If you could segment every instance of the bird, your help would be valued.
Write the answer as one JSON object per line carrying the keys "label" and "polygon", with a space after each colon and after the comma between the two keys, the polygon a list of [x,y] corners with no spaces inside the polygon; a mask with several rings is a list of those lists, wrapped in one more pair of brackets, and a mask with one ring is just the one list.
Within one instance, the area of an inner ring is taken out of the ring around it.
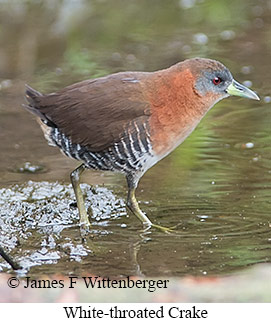
{"label": "bird", "polygon": [[80,225],[85,228],[91,227],[80,185],[80,175],[87,169],[116,172],[125,174],[128,186],[127,205],[142,223],[145,228],[156,227],[166,231],[168,228],[160,226],[152,222],[140,208],[135,195],[139,181],[145,172],[180,145],[195,128],[207,112],[219,101],[229,96],[237,96],[256,100],[260,100],[257,94],[234,79],[228,68],[218,61],[212,59],[196,57],[182,61],[168,68],[152,72],[120,72],[97,78],[85,80],[71,85],[52,93],[43,94],[27,85],[25,95],[27,104],[23,105],[27,110],[36,116],[49,145],[56,146],[66,155],[81,162],[80,166],[71,172],[70,177],[76,200],[80,218]]}

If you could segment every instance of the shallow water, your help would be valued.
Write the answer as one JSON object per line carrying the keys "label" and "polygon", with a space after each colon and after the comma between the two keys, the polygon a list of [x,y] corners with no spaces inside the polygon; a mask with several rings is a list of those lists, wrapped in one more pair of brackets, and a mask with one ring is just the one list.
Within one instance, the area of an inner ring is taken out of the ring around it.
{"label": "shallow water", "polygon": [[[169,2],[158,1],[150,8],[151,1],[131,1],[125,7],[122,1],[101,1],[79,2],[67,1],[55,6],[44,1],[37,4],[30,2],[19,5],[14,2],[7,4],[0,2],[0,20],[4,33],[0,33],[0,185],[0,243],[24,268],[21,273],[35,275],[55,273],[70,274],[94,273],[103,276],[143,275],[152,276],[167,276],[228,274],[256,263],[270,262],[271,236],[271,167],[270,126],[271,120],[270,103],[270,54],[271,10],[269,1],[234,1],[230,8],[218,1],[175,1]],[[73,207],[74,197],[69,181],[69,173],[78,164],[61,155],[57,149],[48,146],[34,118],[21,108],[23,101],[23,84],[28,83],[42,91],[52,91],[72,82],[121,70],[153,70],[166,67],[186,57],[203,56],[219,59],[229,67],[237,80],[255,89],[262,98],[261,102],[230,98],[219,103],[208,114],[189,138],[170,155],[146,173],[136,193],[142,208],[154,223],[177,228],[169,235],[153,229],[144,233],[136,217],[127,212],[124,203],[127,191],[125,179],[120,175],[87,171],[83,176],[82,183],[87,195],[87,205],[94,208],[93,227],[89,236],[82,240],[80,234],[77,209]],[[10,271],[9,266],[0,258],[0,271]]]}

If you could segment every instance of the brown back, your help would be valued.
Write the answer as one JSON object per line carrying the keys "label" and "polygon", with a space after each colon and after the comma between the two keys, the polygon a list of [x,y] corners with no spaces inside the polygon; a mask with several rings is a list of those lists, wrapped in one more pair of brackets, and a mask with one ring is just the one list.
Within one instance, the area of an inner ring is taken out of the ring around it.
{"label": "brown back", "polygon": [[57,92],[46,95],[38,95],[39,93],[33,90],[30,94],[31,100],[27,94],[28,101],[31,105],[27,108],[44,120],[48,120],[57,127],[67,136],[71,138],[72,142],[86,146],[92,151],[100,151],[107,148],[122,137],[129,128],[134,131],[134,122],[147,124],[150,113],[149,103],[145,100],[141,85],[141,80],[147,77],[148,73],[130,72],[114,74],[101,78],[83,81],[67,87]]}

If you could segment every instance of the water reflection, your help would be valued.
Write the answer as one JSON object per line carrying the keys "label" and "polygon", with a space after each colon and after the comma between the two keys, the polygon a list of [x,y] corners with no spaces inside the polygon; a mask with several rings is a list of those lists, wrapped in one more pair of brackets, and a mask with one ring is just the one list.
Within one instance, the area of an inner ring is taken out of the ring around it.
{"label": "water reflection", "polygon": [[[0,150],[1,220],[0,242],[31,274],[52,273],[79,274],[89,272],[103,276],[144,275],[225,274],[254,263],[270,262],[271,158],[270,139],[270,76],[267,72],[270,64],[270,18],[271,12],[270,1],[240,0],[229,3],[213,0],[199,1],[181,0],[168,2],[147,0],[133,1],[91,1],[40,1],[14,2],[0,1]],[[72,201],[68,187],[69,173],[76,166],[75,162],[64,157],[56,149],[48,147],[37,124],[20,106],[23,102],[24,83],[29,83],[41,91],[51,91],[76,81],[122,70],[153,70],[166,67],[185,58],[199,55],[220,60],[231,69],[235,78],[243,82],[250,82],[263,99],[260,103],[235,99],[227,99],[217,105],[205,118],[193,134],[173,153],[150,170],[141,180],[137,195],[142,208],[155,223],[167,226],[177,226],[176,231],[168,236],[155,230],[143,233],[137,219],[127,213],[122,200],[126,195],[125,179],[118,175],[88,171],[83,178],[83,182],[99,186],[102,191],[108,189],[105,198],[90,200],[89,205],[100,201],[102,205],[96,204],[96,211],[103,209],[105,213],[95,219],[91,235],[82,241],[77,223],[77,210],[69,205]],[[40,201],[30,196],[33,186],[38,185]],[[38,172],[17,171],[32,166],[43,168]],[[8,272],[8,266],[0,259],[0,270]],[[27,184],[29,179],[40,184]],[[19,184],[16,190],[10,184]],[[61,187],[56,193],[52,187]]]}

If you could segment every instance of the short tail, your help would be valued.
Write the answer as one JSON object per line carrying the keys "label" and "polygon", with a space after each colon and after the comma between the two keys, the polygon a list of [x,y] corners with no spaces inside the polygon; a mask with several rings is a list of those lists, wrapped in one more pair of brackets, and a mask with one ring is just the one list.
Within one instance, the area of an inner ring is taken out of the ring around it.
{"label": "short tail", "polygon": [[23,104],[23,107],[28,110],[28,111],[41,118],[42,119],[44,119],[44,115],[39,111],[39,98],[43,96],[40,92],[37,91],[30,87],[31,86],[26,85],[25,97],[26,99],[27,105]]}
{"label": "short tail", "polygon": [[43,96],[42,93],[41,93],[27,85],[25,85],[26,87],[26,92],[25,90],[26,98],[27,101],[30,105],[35,106],[36,100],[39,97]]}
{"label": "short tail", "polygon": [[23,104],[23,107],[30,112],[41,119],[46,125],[53,127],[55,127],[55,124],[49,120],[45,114],[40,111],[40,104],[41,99],[43,96],[43,94],[34,89],[27,85],[26,84],[25,99],[26,97],[27,104]]}

